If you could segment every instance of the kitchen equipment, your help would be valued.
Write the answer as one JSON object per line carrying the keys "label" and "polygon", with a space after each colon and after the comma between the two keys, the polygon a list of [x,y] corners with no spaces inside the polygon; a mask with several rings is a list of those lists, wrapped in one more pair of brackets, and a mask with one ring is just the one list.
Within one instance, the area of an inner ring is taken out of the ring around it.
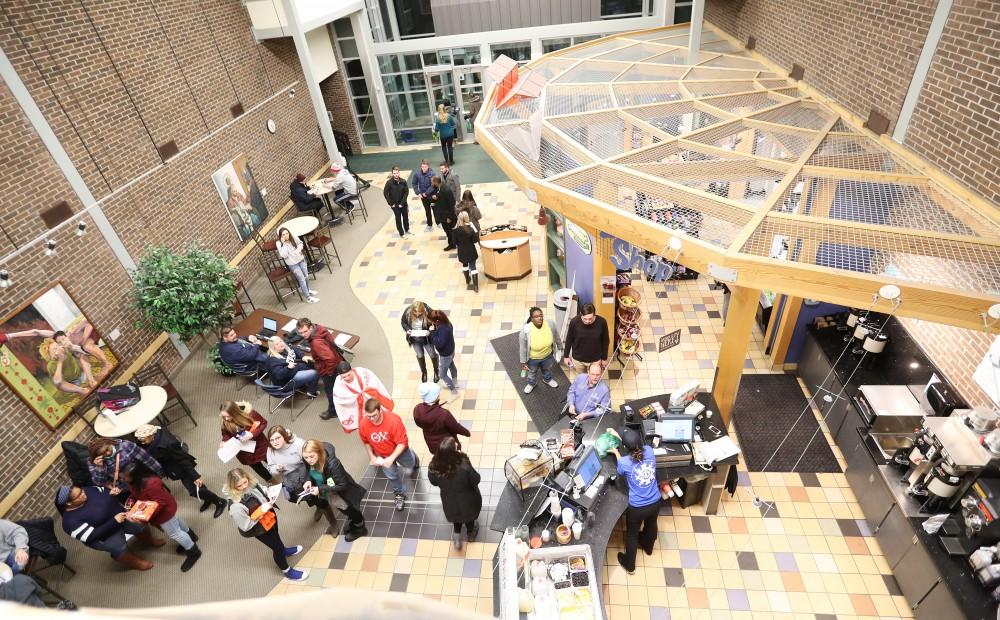
{"label": "kitchen equipment", "polygon": [[556,529],[556,538],[559,543],[563,545],[567,544],[571,539],[572,535],[571,528],[561,523]]}
{"label": "kitchen equipment", "polygon": [[987,433],[992,430],[997,426],[998,415],[996,411],[985,407],[976,407],[971,409],[965,419],[968,426],[978,433],[983,434]]}
{"label": "kitchen equipment", "polygon": [[994,429],[982,437],[981,440],[982,445],[990,451],[995,457],[1000,457],[1000,429]]}
{"label": "kitchen equipment", "polygon": [[871,428],[872,433],[897,434],[912,434],[920,426],[925,414],[916,398],[906,385],[862,385],[854,401],[860,415]]}
{"label": "kitchen equipment", "polygon": [[952,387],[942,381],[933,381],[927,387],[925,393],[928,405],[935,416],[949,416],[954,410],[965,408],[966,404]]}
{"label": "kitchen equipment", "polygon": [[992,478],[981,478],[972,484],[960,501],[962,517],[964,523],[967,549],[973,549],[985,546],[994,545],[1000,541],[1000,479]]}
{"label": "kitchen equipment", "polygon": [[915,465],[905,479],[909,484],[908,493],[913,496],[927,498],[922,511],[937,511],[950,509],[984,470],[996,471],[996,457],[979,443],[979,435],[966,425],[964,418],[954,415],[946,418],[926,417],[922,424],[923,433],[919,433],[909,459]]}
{"label": "kitchen equipment", "polygon": [[942,462],[931,470],[926,482],[927,500],[924,504],[923,511],[933,513],[946,509],[952,497],[958,494],[962,484],[962,476],[955,473],[955,469],[948,462]]}

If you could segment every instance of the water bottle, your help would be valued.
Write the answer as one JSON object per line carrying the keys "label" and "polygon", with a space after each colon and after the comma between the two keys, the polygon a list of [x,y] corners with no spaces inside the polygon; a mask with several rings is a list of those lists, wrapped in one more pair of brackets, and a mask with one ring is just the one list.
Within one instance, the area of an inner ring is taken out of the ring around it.
{"label": "water bottle", "polygon": [[520,376],[522,379],[527,377],[527,370],[523,368],[522,368],[520,372]]}

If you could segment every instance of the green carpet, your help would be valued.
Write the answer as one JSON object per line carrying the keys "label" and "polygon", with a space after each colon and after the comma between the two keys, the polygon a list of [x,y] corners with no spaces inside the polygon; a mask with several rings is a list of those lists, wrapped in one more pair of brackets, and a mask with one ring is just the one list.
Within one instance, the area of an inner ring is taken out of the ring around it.
{"label": "green carpet", "polygon": [[[371,173],[382,173],[390,171],[393,165],[399,165],[402,174],[409,176],[410,171],[418,168],[422,159],[428,158],[435,172],[442,159],[440,147],[428,145],[427,149],[358,155],[350,158],[349,163],[351,170],[362,177],[368,174],[368,180],[372,182]],[[461,144],[455,146],[455,170],[459,173],[462,183],[482,183],[505,182],[508,178],[478,144]]]}

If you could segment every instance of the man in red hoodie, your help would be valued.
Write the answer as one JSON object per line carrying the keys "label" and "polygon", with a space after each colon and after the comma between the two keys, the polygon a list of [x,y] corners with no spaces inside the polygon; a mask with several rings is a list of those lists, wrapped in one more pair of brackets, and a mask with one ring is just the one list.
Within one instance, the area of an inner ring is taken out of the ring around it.
{"label": "man in red hoodie", "polygon": [[328,400],[328,409],[320,414],[321,419],[325,420],[337,417],[334,400],[332,394],[336,378],[336,368],[343,359],[328,329],[319,325],[314,325],[310,319],[304,317],[297,320],[296,332],[303,338],[303,343],[310,348],[315,370],[323,382],[324,391]]}

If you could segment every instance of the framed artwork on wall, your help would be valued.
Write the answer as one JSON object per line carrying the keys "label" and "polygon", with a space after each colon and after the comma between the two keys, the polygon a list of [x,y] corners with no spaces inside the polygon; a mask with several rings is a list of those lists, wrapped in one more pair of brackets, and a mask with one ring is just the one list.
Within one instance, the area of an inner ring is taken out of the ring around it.
{"label": "framed artwork on wall", "polygon": [[53,431],[72,413],[73,408],[93,392],[119,366],[119,360],[60,282],[54,283],[34,296],[0,322],[0,376],[10,389]]}
{"label": "framed artwork on wall", "polygon": [[241,154],[212,174],[212,181],[234,226],[241,241],[245,241],[267,218],[268,212],[264,199],[249,167],[245,155]]}

